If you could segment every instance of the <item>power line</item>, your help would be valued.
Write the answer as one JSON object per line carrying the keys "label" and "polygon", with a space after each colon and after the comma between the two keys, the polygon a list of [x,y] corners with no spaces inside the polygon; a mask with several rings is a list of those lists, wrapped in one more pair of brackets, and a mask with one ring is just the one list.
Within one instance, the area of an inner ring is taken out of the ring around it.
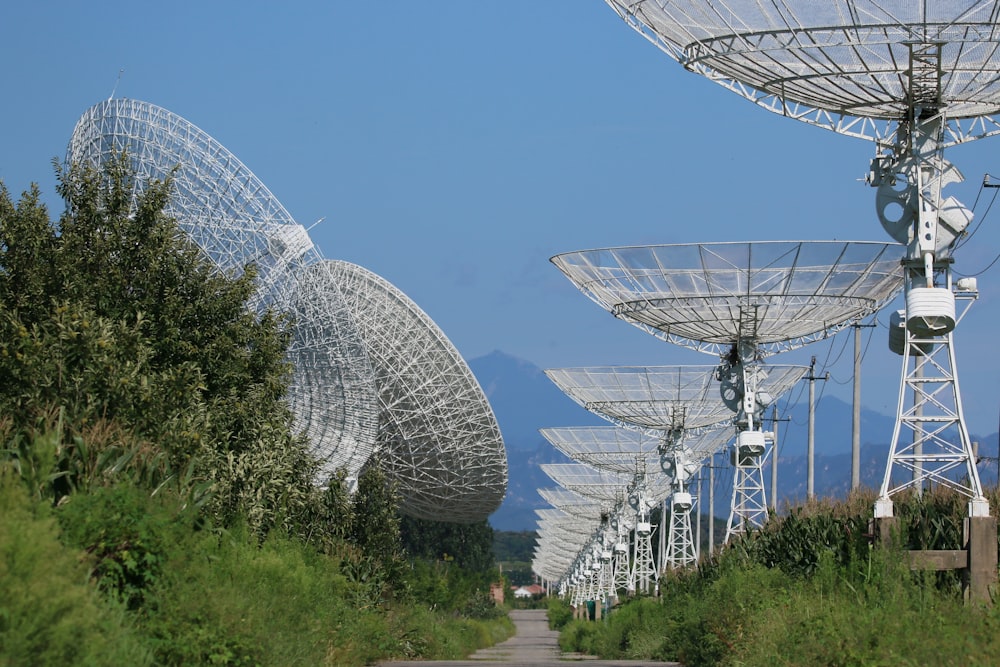
{"label": "power line", "polygon": [[[990,175],[985,173],[980,189],[980,193],[984,189],[989,188],[995,190],[989,204],[974,228],[969,234],[965,236],[961,243],[955,248],[963,246],[970,241],[975,234],[981,229],[1000,191],[1000,183],[994,183],[990,182]],[[985,268],[977,272],[971,273],[962,273],[955,271],[956,274],[965,277],[976,277],[983,274],[995,265],[1000,259],[999,253]],[[977,194],[976,203],[978,203],[979,197]],[[976,204],[974,202],[973,211]]]}

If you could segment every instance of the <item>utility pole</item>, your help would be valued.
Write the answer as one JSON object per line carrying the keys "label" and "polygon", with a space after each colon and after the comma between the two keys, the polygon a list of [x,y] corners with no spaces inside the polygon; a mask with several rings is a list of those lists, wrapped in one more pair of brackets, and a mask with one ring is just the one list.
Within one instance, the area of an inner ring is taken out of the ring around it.
{"label": "utility pole", "polygon": [[772,445],[771,478],[771,484],[770,495],[772,505],[776,514],[778,505],[777,489],[778,479],[778,463],[779,441],[777,424],[778,416],[778,410],[776,404],[772,410],[772,431],[774,435],[774,441]]}
{"label": "utility pole", "polygon": [[695,544],[695,553],[700,561],[701,549],[702,525],[704,515],[703,488],[704,478],[703,471],[699,469],[697,486],[698,492],[698,517],[696,529]]}
{"label": "utility pole", "polygon": [[815,474],[815,431],[814,424],[815,420],[814,389],[814,384],[816,380],[825,381],[829,379],[829,371],[822,377],[815,376],[815,367],[816,359],[814,355],[811,359],[809,375],[806,379],[809,381],[809,399],[808,432],[807,471],[807,497],[810,501],[815,498],[814,478]]}
{"label": "utility pole", "polygon": [[714,474],[716,453],[713,453],[709,460],[709,530],[708,534],[709,542],[709,554],[713,554],[715,549],[715,525],[714,502]]}
{"label": "utility pole", "polygon": [[773,508],[777,513],[778,503],[778,463],[779,441],[778,423],[791,420],[787,418],[780,419],[776,404],[772,409],[772,415],[771,419],[772,425],[772,431],[774,435],[774,441],[772,447],[771,476],[771,483],[770,496]]}
{"label": "utility pole", "polygon": [[860,429],[861,419],[860,415],[861,403],[861,341],[860,332],[861,328],[872,328],[877,326],[873,323],[867,324],[856,322],[851,325],[854,329],[854,362],[853,385],[852,448],[851,489],[856,491],[860,486]]}

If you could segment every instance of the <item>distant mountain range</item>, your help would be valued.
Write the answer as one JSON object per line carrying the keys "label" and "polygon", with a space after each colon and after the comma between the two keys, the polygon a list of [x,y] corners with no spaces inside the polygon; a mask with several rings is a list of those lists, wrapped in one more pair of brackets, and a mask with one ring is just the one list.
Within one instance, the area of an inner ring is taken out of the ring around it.
{"label": "distant mountain range", "polygon": [[[549,506],[537,493],[537,488],[553,486],[554,482],[542,472],[539,464],[570,461],[539,434],[539,428],[567,426],[599,426],[608,424],[578,405],[559,390],[537,366],[499,351],[470,360],[469,364],[490,401],[506,444],[509,469],[508,489],[502,505],[490,518],[490,524],[497,530],[521,531],[535,529],[535,509]],[[815,409],[815,489],[818,497],[844,498],[850,486],[851,460],[852,406],[836,398],[827,396],[817,401]],[[801,501],[806,495],[808,404],[799,404],[784,409],[777,426],[779,442],[778,506]],[[876,488],[881,484],[895,421],[894,416],[861,409],[861,480],[863,485]],[[980,443],[980,474],[984,485],[994,485],[997,480],[998,433],[981,437],[972,433],[972,440]],[[727,465],[716,471],[715,514],[728,517],[731,472]]]}

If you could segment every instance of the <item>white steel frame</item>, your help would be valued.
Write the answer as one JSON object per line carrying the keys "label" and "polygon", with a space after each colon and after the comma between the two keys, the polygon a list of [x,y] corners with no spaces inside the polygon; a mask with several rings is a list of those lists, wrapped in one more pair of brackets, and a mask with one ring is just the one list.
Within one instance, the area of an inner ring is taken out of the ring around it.
{"label": "white steel frame", "polygon": [[[892,496],[910,488],[919,493],[931,486],[950,488],[969,498],[969,516],[989,516],[989,505],[984,496],[970,435],[965,421],[959,386],[952,330],[941,336],[917,335],[904,325],[904,349],[896,420],[887,464],[875,509],[876,518],[893,517]],[[957,298],[965,302],[963,311],[958,316],[959,322],[978,295],[975,291],[956,291]],[[949,267],[947,263],[938,269],[948,290],[953,289]],[[922,263],[907,282],[907,293],[913,281],[920,282],[924,280]]]}
{"label": "white steel frame", "polygon": [[1000,133],[1000,82],[995,75],[1000,66],[996,25],[1000,4],[994,0],[963,3],[903,3],[880,0],[796,0],[780,3],[761,3],[750,0],[605,0],[627,24],[678,63],[767,110],[838,133],[879,142],[891,142],[900,119],[907,117],[907,85],[899,71],[907,66],[908,43],[927,42],[947,44],[941,65],[943,76],[941,98],[950,111],[945,133],[945,147]]}
{"label": "white steel frame", "polygon": [[[879,200],[880,221],[893,238],[907,245],[907,280],[923,265],[923,279],[929,288],[957,243],[972,216],[959,203],[941,197],[941,187],[962,178],[943,158],[944,148],[1000,133],[1000,0],[972,0],[968,2],[891,2],[887,0],[832,0],[822,3],[803,0],[775,3],[735,0],[699,2],[695,0],[605,0],[625,22],[689,70],[697,72],[769,110],[844,134],[874,140],[878,150],[867,181],[880,188],[878,198],[891,197],[894,189],[905,213],[897,220],[886,220]],[[981,494],[962,413],[951,331],[919,344],[907,333],[893,445],[875,514],[878,518],[892,516],[892,470],[897,467],[912,469],[916,489],[928,480],[953,485],[945,471],[965,467],[969,481],[964,490],[971,495],[970,516],[988,515],[988,505]],[[938,349],[939,362],[930,364],[936,379],[931,381],[905,369],[911,356],[925,357],[915,345]],[[926,408],[934,410],[958,430],[958,445],[950,445],[920,412]],[[900,446],[899,435],[906,428],[915,433],[913,447]],[[927,443],[945,458],[939,463],[921,451]],[[953,407],[944,409],[937,405],[944,393]],[[939,472],[925,476],[924,462]],[[907,391],[916,396],[910,405]],[[931,383],[941,388],[928,392]]]}
{"label": "white steel frame", "polygon": [[[313,453],[321,464],[319,483],[324,485],[334,470],[344,468],[353,480],[374,450],[378,420],[374,374],[352,320],[335,285],[308,269],[322,258],[304,228],[293,219],[276,198],[244,164],[218,142],[190,122],[156,105],[131,99],[109,99],[86,110],[75,125],[67,150],[66,162],[96,167],[124,151],[135,169],[136,187],[142,189],[150,180],[172,180],[172,192],[165,210],[219,271],[238,276],[249,263],[258,269],[258,288],[255,305],[259,310],[271,304],[279,310],[292,310],[299,317],[288,353],[294,369],[288,397],[298,428],[309,436]],[[319,289],[312,303],[302,301],[304,287]]]}
{"label": "white steel frame", "polygon": [[456,522],[475,522],[487,518],[502,502],[507,483],[507,459],[501,434],[491,407],[473,373],[448,338],[420,308],[396,287],[367,269],[348,262],[327,260],[368,352],[376,375],[380,413],[378,441],[387,473],[399,482],[402,498],[401,509],[415,517]]}
{"label": "white steel frame", "polygon": [[688,244],[611,248],[563,253],[550,260],[590,299],[615,315],[666,341],[719,355],[718,377],[727,385],[738,431],[734,449],[734,489],[726,540],[749,528],[762,526],[767,517],[762,465],[770,443],[761,426],[762,411],[778,392],[763,391],[763,357],[830,335],[885,305],[903,288],[898,265],[903,246],[889,243],[822,241],[787,241],[783,242]]}

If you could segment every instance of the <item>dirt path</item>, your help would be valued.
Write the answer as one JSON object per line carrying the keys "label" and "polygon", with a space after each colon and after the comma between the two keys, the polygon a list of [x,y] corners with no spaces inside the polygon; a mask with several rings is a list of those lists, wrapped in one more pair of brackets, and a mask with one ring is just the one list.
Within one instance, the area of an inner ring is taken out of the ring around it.
{"label": "dirt path", "polygon": [[489,648],[480,650],[465,660],[441,661],[397,661],[380,663],[380,667],[486,667],[490,665],[517,665],[521,667],[544,667],[563,666],[575,662],[583,662],[589,667],[680,667],[679,663],[635,660],[600,660],[576,654],[561,654],[558,645],[558,632],[549,630],[545,610],[511,610],[510,615],[516,627],[516,634],[506,641]]}

